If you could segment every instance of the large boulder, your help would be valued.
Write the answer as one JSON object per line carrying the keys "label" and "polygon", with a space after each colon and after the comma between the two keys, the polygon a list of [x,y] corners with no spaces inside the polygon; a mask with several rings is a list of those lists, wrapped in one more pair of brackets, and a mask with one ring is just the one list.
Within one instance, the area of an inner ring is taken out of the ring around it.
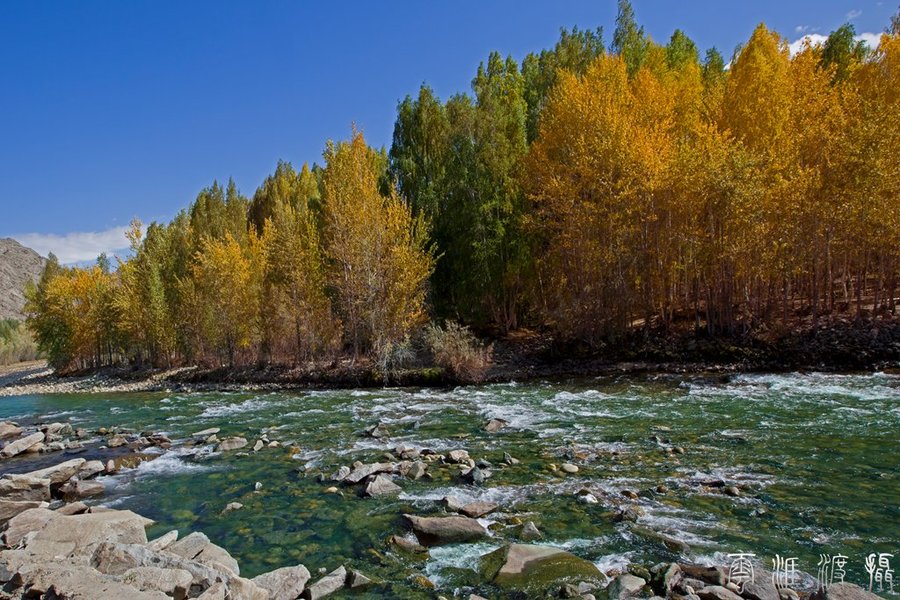
{"label": "large boulder", "polygon": [[171,600],[165,593],[158,591],[143,591],[100,573],[86,565],[72,565],[50,562],[31,564],[19,570],[18,577],[28,589],[28,597],[33,598],[43,597],[71,600],[164,600]]}
{"label": "large boulder", "polygon": [[343,588],[346,582],[347,574],[345,567],[342,566],[328,574],[306,589],[303,597],[308,600],[318,600],[327,596]]}
{"label": "large boulder", "polygon": [[544,590],[552,583],[562,579],[571,580],[591,580],[599,582],[605,581],[605,577],[594,564],[558,548],[538,545],[510,544],[485,555],[481,559],[480,569],[484,578],[503,588],[516,589],[532,589]]}
{"label": "large boulder", "polygon": [[63,515],[53,511],[38,508],[28,510],[11,519],[5,533],[5,541],[8,546],[16,544],[27,537],[26,547],[33,551],[52,553],[55,556],[71,557],[76,556],[90,556],[96,546],[104,542],[117,542],[129,544],[147,544],[145,527],[153,522],[130,511],[111,510],[73,515]]}
{"label": "large boulder", "polygon": [[50,501],[50,484],[51,480],[47,478],[37,478],[29,475],[7,474],[0,481],[0,499],[15,501]]}
{"label": "large boulder", "polygon": [[0,452],[0,457],[9,458],[17,455],[43,442],[45,438],[44,433],[37,432],[32,434],[10,442],[4,446]]}
{"label": "large boulder", "polygon": [[24,474],[37,479],[49,479],[51,485],[61,484],[72,478],[80,469],[85,464],[86,460],[82,458],[77,458],[49,467]]}
{"label": "large boulder", "polygon": [[748,581],[743,584],[740,595],[747,600],[779,600],[780,597],[778,591],[772,582],[770,578],[757,578],[757,581]]}
{"label": "large boulder", "polygon": [[303,592],[310,577],[309,571],[302,565],[291,567],[285,567],[257,576],[252,580],[256,585],[269,591],[271,600],[296,600]]}
{"label": "large boulder", "polygon": [[421,517],[407,514],[403,516],[410,522],[415,533],[420,542],[426,545],[436,545],[452,543],[475,541],[487,537],[487,531],[476,519],[460,516],[434,517]]}
{"label": "large boulder", "polygon": [[0,501],[0,525],[5,523],[15,516],[29,509],[50,506],[46,503],[41,501],[26,501],[6,500],[4,499]]}
{"label": "large boulder", "polygon": [[477,501],[465,505],[461,507],[460,512],[465,515],[472,518],[480,518],[494,511],[498,508],[498,504],[485,501]]}
{"label": "large boulder", "polygon": [[63,499],[69,502],[77,501],[82,499],[99,496],[105,494],[105,486],[101,483],[97,481],[83,481],[76,479],[71,479],[60,487],[59,492]]}
{"label": "large boulder", "polygon": [[166,569],[180,569],[192,574],[192,585],[202,589],[208,588],[218,581],[226,581],[230,579],[230,574],[220,572],[210,567],[165,551],[155,551],[143,544],[125,544],[109,542],[99,544],[90,559],[90,564],[101,573],[112,575],[123,575],[131,569],[142,567],[154,567]]}
{"label": "large boulder", "polygon": [[158,591],[170,596],[175,600],[186,600],[193,580],[191,573],[182,569],[168,569],[147,566],[131,568],[121,576],[122,582],[143,591]]}

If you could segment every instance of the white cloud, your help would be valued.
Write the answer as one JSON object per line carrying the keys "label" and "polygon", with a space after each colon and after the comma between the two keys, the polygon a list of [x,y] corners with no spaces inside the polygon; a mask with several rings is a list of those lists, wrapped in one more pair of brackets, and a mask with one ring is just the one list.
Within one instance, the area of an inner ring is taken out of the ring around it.
{"label": "white cloud", "polygon": [[47,256],[51,252],[56,255],[61,264],[69,264],[86,262],[95,260],[99,254],[106,252],[111,258],[114,253],[123,251],[130,246],[125,234],[128,228],[121,226],[97,232],[72,232],[63,235],[32,233],[11,236],[22,244],[33,249],[43,256]]}
{"label": "white cloud", "polygon": [[[827,40],[827,36],[821,34],[813,33],[802,37],[789,44],[790,54],[792,57],[801,50],[807,40],[813,46],[822,44]],[[872,49],[877,48],[880,42],[880,34],[866,32],[855,36],[854,40],[861,41]]]}
{"label": "white cloud", "polygon": [[846,14],[846,18],[849,20],[853,20],[861,16],[862,14],[862,10],[857,10],[855,9],[850,11]]}

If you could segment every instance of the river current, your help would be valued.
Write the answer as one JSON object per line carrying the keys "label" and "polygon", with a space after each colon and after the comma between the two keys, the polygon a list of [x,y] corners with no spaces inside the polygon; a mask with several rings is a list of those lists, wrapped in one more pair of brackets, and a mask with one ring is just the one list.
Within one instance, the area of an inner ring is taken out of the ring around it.
{"label": "river current", "polygon": [[[92,430],[114,426],[167,433],[176,443],[170,451],[129,471],[102,478],[108,491],[97,503],[134,510],[156,521],[151,537],[177,527],[183,534],[199,529],[235,556],[247,576],[300,562],[314,572],[347,564],[382,582],[368,593],[373,597],[435,597],[416,582],[416,574],[427,576],[443,594],[492,591],[475,573],[478,557],[514,538],[517,524],[532,520],[544,535],[542,543],[562,547],[597,564],[604,571],[674,559],[722,563],[729,553],[750,552],[767,568],[775,556],[796,557],[800,569],[814,575],[821,554],[848,556],[846,580],[868,586],[865,557],[872,553],[893,553],[894,568],[900,565],[900,375],[800,373],[702,377],[667,375],[506,384],[439,389],[387,389],[288,392],[83,394],[18,396],[0,400],[0,417],[25,423],[63,421]],[[404,489],[398,498],[362,498],[347,487],[342,495],[331,493],[319,478],[355,461],[376,462],[399,445],[442,452],[462,448],[493,465],[491,477],[481,487],[464,483],[448,469],[431,469],[433,479],[394,479]],[[435,547],[425,561],[393,553],[388,537],[407,534],[402,513],[437,514],[442,497],[453,494],[464,500],[489,500],[501,506],[483,520],[493,535],[484,542]],[[237,434],[251,441],[245,452],[216,454],[211,447],[180,444],[197,430],[221,427],[220,438]],[[364,434],[365,427],[382,423],[391,435],[381,440]],[[281,446],[253,452],[249,447],[263,434]],[[509,424],[497,433],[485,432],[484,423],[498,417]],[[617,519],[616,511],[634,505],[637,522]],[[687,544],[679,547],[646,534],[648,530]],[[566,474],[549,465],[576,464],[578,473]],[[243,509],[221,513],[228,502],[241,502]],[[520,463],[504,465],[505,453]]]}

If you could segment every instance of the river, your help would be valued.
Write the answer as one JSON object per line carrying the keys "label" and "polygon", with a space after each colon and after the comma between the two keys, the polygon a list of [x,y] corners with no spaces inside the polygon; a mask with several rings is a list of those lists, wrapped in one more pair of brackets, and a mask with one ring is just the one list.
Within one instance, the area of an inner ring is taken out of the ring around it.
{"label": "river", "polygon": [[[0,418],[27,423],[62,420],[87,429],[116,426],[164,432],[178,441],[203,428],[221,427],[220,436],[241,435],[253,442],[264,432],[282,445],[257,452],[214,454],[211,446],[190,447],[181,444],[133,470],[103,478],[108,494],[98,502],[136,511],[155,520],[151,536],[176,528],[183,533],[198,529],[236,556],[246,576],[301,562],[313,572],[346,563],[385,583],[372,591],[373,596],[434,597],[411,581],[415,573],[427,576],[444,593],[473,589],[490,594],[473,570],[479,556],[515,536],[517,522],[534,521],[544,536],[543,543],[563,547],[609,571],[632,562],[650,565],[663,560],[723,561],[728,553],[751,552],[768,568],[774,556],[797,557],[799,568],[815,575],[820,553],[847,555],[847,581],[868,585],[863,559],[870,553],[892,553],[900,564],[900,375],[794,373],[703,377],[667,375],[520,383],[440,389],[403,389],[254,393],[156,393],[33,395],[0,399]],[[316,475],[357,461],[373,462],[400,445],[444,451],[461,448],[494,464],[493,476],[478,488],[461,482],[447,469],[432,468],[433,479],[396,479],[404,490],[398,498],[361,498],[348,488],[343,495],[328,493]],[[487,542],[436,547],[424,562],[396,555],[385,541],[393,534],[404,535],[403,513],[429,514],[447,494],[498,502],[500,509],[485,518],[493,533]],[[672,550],[635,530],[644,527],[688,544],[689,549]],[[637,524],[613,518],[616,509],[637,504]],[[365,426],[384,424],[391,438],[376,439],[363,434]],[[486,420],[503,418],[509,425],[495,434],[484,431]],[[550,465],[568,462],[580,467],[574,475],[550,471]],[[221,514],[228,502],[242,502],[243,509]],[[505,452],[520,460],[519,464],[502,466]],[[585,502],[587,490],[598,502]],[[739,495],[724,493],[734,485]]]}

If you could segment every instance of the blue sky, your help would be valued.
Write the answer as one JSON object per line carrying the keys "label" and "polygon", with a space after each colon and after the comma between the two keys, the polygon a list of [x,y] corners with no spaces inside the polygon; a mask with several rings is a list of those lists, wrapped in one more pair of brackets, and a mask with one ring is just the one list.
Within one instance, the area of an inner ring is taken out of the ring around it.
{"label": "blue sky", "polygon": [[[128,1],[33,2],[9,0],[0,6],[0,237],[13,236],[45,253],[52,249],[65,260],[80,260],[123,246],[122,228],[135,216],[144,221],[168,220],[212,180],[232,177],[248,197],[281,157],[298,165],[319,160],[326,140],[346,137],[355,121],[372,145],[389,145],[397,101],[426,81],[443,97],[467,89],[478,63],[494,48],[517,58],[555,43],[560,27],[604,28],[606,41],[611,38],[615,15],[615,0],[399,2],[208,2]],[[897,9],[896,0],[694,1],[633,0],[638,19],[655,40],[666,41],[676,27],[685,30],[703,49],[717,45],[727,57],[761,20],[793,41],[805,34],[824,35],[849,19],[860,32],[880,33]]]}

